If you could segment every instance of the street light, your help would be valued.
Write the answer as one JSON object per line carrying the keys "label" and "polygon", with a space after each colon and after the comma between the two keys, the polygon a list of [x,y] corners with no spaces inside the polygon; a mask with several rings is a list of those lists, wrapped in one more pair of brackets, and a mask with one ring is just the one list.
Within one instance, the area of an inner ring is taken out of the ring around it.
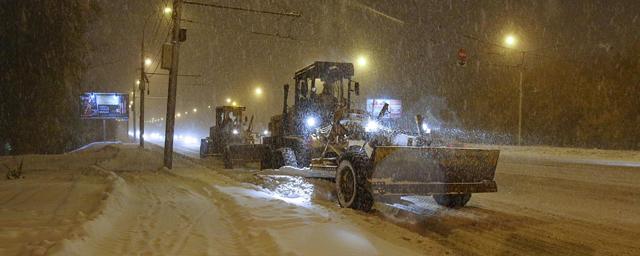
{"label": "street light", "polygon": [[358,56],[356,64],[357,62],[358,66],[362,67],[366,67],[368,63],[368,62],[365,56]]}
{"label": "street light", "polygon": [[232,100],[229,98],[227,98],[226,101],[226,103],[231,103]]}
{"label": "street light", "polygon": [[[526,51],[521,51],[521,63],[517,66],[519,71],[519,81],[518,85],[519,91],[518,96],[519,100],[518,101],[518,121],[517,144],[521,146],[522,140],[522,123],[523,119],[522,114],[523,114],[522,110],[523,98],[523,84],[524,68],[524,63]],[[517,40],[516,36],[512,34],[508,34],[504,39],[504,43],[506,47],[511,48],[515,48],[518,40]]]}
{"label": "street light", "polygon": [[194,108],[193,111],[195,114],[197,112],[197,108]]}
{"label": "street light", "polygon": [[263,92],[261,88],[259,87],[255,89],[255,94],[258,96],[262,95]]}
{"label": "street light", "polygon": [[136,83],[136,85],[140,85],[140,80],[137,80]]}
{"label": "street light", "polygon": [[152,60],[149,58],[145,58],[144,62],[145,66],[148,66],[152,64]]}
{"label": "street light", "polygon": [[507,47],[514,47],[517,43],[517,38],[513,35],[510,34],[505,37],[504,42]]}
{"label": "street light", "polygon": [[237,104],[234,100],[232,103],[232,106],[237,106]]}
{"label": "street light", "polygon": [[173,10],[172,9],[172,8],[167,6],[167,8],[166,6],[163,10],[163,13],[169,15],[167,14],[171,14]]}

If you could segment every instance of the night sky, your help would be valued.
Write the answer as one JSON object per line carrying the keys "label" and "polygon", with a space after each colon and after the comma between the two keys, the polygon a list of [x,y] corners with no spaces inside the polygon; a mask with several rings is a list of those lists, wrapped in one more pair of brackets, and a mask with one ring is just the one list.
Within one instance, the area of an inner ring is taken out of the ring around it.
{"label": "night sky", "polygon": [[[447,108],[447,102],[458,99],[431,97],[447,90],[467,90],[476,83],[490,84],[496,81],[513,82],[519,74],[510,67],[520,62],[518,51],[531,51],[524,64],[533,67],[545,60],[570,62],[574,65],[589,65],[592,55],[612,53],[638,42],[640,35],[640,1],[562,1],[558,0],[522,1],[348,1],[339,0],[306,1],[198,1],[273,11],[296,11],[302,14],[301,18],[284,17],[185,5],[182,26],[188,30],[188,40],[181,45],[179,73],[200,75],[200,77],[179,77],[177,112],[221,105],[227,96],[248,107],[249,114],[257,114],[259,123],[265,126],[269,117],[281,110],[282,84],[291,83],[294,72],[316,60],[355,62],[358,56],[365,56],[369,62],[366,68],[357,67],[355,79],[362,84],[362,103],[366,97],[403,99],[407,114],[424,113],[426,108]],[[148,1],[102,0],[98,17],[93,21],[88,38],[92,45],[89,71],[82,85],[87,89],[130,91],[138,77],[141,31],[145,17],[154,12],[146,27],[146,55],[157,60],[161,43],[167,38],[170,18],[162,15],[162,9],[172,1]],[[151,91],[146,110],[148,117],[164,117],[168,76],[154,75],[151,79]],[[508,33],[518,37],[517,50],[502,48],[503,39]],[[466,67],[456,65],[456,54],[459,48],[465,48],[470,56]],[[265,94],[258,99],[253,93],[257,86],[264,88]],[[154,62],[147,70],[165,73]]]}

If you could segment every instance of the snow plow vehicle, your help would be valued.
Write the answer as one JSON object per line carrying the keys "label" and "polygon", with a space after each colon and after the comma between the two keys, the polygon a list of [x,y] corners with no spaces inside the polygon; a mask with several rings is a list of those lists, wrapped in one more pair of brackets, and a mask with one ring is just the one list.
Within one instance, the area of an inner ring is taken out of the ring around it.
{"label": "snow plow vehicle", "polygon": [[217,106],[215,112],[215,124],[209,130],[209,136],[205,138],[201,139],[200,150],[200,157],[204,158],[208,156],[219,154],[222,154],[227,146],[236,144],[241,145],[250,144],[254,144],[252,133],[253,116],[251,117],[251,121],[248,122],[246,117],[243,118],[243,112],[246,111],[246,107],[237,106]]}
{"label": "snow plow vehicle", "polygon": [[315,62],[294,74],[294,105],[288,106],[289,85],[284,85],[284,104],[282,114],[272,117],[269,126],[272,136],[264,138],[260,148],[261,168],[286,169],[309,174],[313,177],[335,180],[339,205],[368,212],[371,208],[375,199],[386,196],[411,195],[432,195],[438,204],[453,208],[463,207],[469,200],[472,193],[497,192],[497,186],[494,177],[500,151],[494,150],[430,146],[428,137],[422,128],[422,118],[417,116],[418,133],[414,135],[403,134],[381,124],[381,120],[388,111],[387,103],[377,116],[351,107],[352,95],[360,96],[360,84],[352,80],[354,70],[352,63]]}

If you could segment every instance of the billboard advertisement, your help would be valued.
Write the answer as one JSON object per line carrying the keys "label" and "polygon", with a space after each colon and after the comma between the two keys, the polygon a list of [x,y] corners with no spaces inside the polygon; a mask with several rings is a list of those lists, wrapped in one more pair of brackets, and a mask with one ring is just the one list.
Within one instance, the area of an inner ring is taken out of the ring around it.
{"label": "billboard advertisement", "polygon": [[385,103],[389,103],[389,112],[382,118],[400,118],[402,115],[402,104],[401,100],[391,99],[367,99],[366,104],[366,111],[375,116],[379,114],[383,107]]}
{"label": "billboard advertisement", "polygon": [[124,93],[99,93],[89,92],[83,94],[80,96],[81,114],[81,118],[86,119],[128,119],[129,114],[128,111],[128,94]]}

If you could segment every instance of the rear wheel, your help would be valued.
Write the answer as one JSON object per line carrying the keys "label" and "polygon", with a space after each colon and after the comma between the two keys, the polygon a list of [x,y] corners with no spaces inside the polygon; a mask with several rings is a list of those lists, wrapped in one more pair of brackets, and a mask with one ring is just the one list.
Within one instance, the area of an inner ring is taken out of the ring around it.
{"label": "rear wheel", "polygon": [[433,195],[433,196],[435,200],[439,205],[444,206],[450,208],[461,208],[465,206],[470,199],[471,198],[471,194],[435,194],[437,195]]}
{"label": "rear wheel", "polygon": [[340,160],[336,175],[336,188],[338,196],[338,201],[341,206],[366,212],[370,211],[373,205],[373,197],[369,183],[367,178],[370,166],[368,157],[364,154],[350,152],[346,152]]}

